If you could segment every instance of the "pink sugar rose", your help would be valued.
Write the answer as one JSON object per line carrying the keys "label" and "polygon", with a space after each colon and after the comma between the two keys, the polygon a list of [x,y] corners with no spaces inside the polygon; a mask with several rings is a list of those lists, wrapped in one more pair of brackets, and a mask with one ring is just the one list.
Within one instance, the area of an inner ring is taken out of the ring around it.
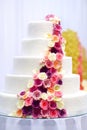
{"label": "pink sugar rose", "polygon": [[56,69],[52,67],[51,69],[50,67],[50,73],[54,74],[57,70]]}
{"label": "pink sugar rose", "polygon": [[63,54],[59,53],[56,53],[56,57],[58,61],[62,61],[63,57]]}
{"label": "pink sugar rose", "polygon": [[31,106],[33,101],[33,98],[27,98],[25,101],[25,106]]}
{"label": "pink sugar rose", "polygon": [[56,83],[58,79],[58,76],[55,74],[53,74],[50,79],[52,83]]}
{"label": "pink sugar rose", "polygon": [[54,47],[58,50],[62,48],[61,47],[60,42],[56,42]]}
{"label": "pink sugar rose", "polygon": [[52,118],[57,118],[58,116],[58,110],[49,110],[49,117]]}
{"label": "pink sugar rose", "polygon": [[53,66],[53,65],[52,61],[48,60],[47,61],[46,59],[45,64],[47,68],[52,68]]}
{"label": "pink sugar rose", "polygon": [[36,89],[37,91],[37,87],[35,86],[34,86],[29,89],[31,93],[35,91]]}
{"label": "pink sugar rose", "polygon": [[50,14],[45,17],[46,21],[50,21],[51,18],[54,18],[54,15],[52,14]]}
{"label": "pink sugar rose", "polygon": [[54,30],[57,31],[61,32],[62,28],[59,24],[54,24]]}
{"label": "pink sugar rose", "polygon": [[60,41],[61,45],[63,43],[65,43],[65,39],[61,36],[63,35],[60,35]]}
{"label": "pink sugar rose", "polygon": [[43,61],[46,62],[44,61],[48,60],[48,54],[44,57]]}
{"label": "pink sugar rose", "polygon": [[38,74],[34,74],[33,77],[33,79],[37,79],[38,78]]}
{"label": "pink sugar rose", "polygon": [[61,34],[61,26],[59,25],[60,23],[59,21],[59,24],[54,24],[53,31],[53,35],[55,35],[60,36]]}
{"label": "pink sugar rose", "polygon": [[35,100],[39,100],[41,96],[41,91],[39,90],[37,90],[33,92],[33,95],[32,95]]}
{"label": "pink sugar rose", "polygon": [[43,84],[45,88],[49,88],[51,85],[51,81],[49,79],[45,79],[43,82]]}
{"label": "pink sugar rose", "polygon": [[52,95],[48,96],[47,102],[48,100],[49,102],[53,100],[54,96]]}
{"label": "pink sugar rose", "polygon": [[38,87],[42,85],[42,80],[38,79],[35,79],[34,82],[35,86],[39,86]]}
{"label": "pink sugar rose", "polygon": [[62,77],[62,74],[58,74],[58,79],[62,79],[63,75]]}
{"label": "pink sugar rose", "polygon": [[55,91],[55,96],[59,98],[63,97],[62,96],[62,92],[60,91]]}
{"label": "pink sugar rose", "polygon": [[59,31],[54,29],[53,31],[53,35],[58,35],[56,36],[60,35],[61,31],[60,33]]}
{"label": "pink sugar rose", "polygon": [[48,108],[48,101],[46,100],[41,100],[40,102],[40,106],[43,110],[47,110]]}
{"label": "pink sugar rose", "polygon": [[53,110],[55,110],[57,107],[57,105],[55,101],[50,101],[49,104],[49,108]]}
{"label": "pink sugar rose", "polygon": [[49,115],[49,110],[43,110],[42,108],[41,113],[42,117],[47,118]]}
{"label": "pink sugar rose", "polygon": [[32,92],[29,92],[28,97],[31,98],[32,96]]}

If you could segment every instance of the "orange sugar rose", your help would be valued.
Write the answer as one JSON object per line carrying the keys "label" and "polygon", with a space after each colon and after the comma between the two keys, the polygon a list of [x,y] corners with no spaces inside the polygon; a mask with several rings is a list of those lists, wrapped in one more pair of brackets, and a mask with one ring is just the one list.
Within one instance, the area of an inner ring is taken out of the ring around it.
{"label": "orange sugar rose", "polygon": [[49,87],[48,90],[49,91],[47,92],[54,93],[54,89],[51,87]]}
{"label": "orange sugar rose", "polygon": [[55,69],[57,69],[61,68],[62,64],[61,66],[62,63],[60,61],[56,60],[55,60],[53,64],[55,65],[53,65]]}
{"label": "orange sugar rose", "polygon": [[22,117],[22,110],[20,109],[18,109],[16,113],[16,114],[18,117]]}

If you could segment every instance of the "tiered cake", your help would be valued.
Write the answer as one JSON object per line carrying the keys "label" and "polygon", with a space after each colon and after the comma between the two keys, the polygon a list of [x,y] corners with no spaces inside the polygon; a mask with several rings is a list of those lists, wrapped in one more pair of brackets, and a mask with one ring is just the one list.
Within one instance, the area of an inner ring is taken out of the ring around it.
{"label": "tiered cake", "polygon": [[[4,92],[0,92],[0,113],[8,115],[18,108],[16,107],[17,101],[17,94],[21,92],[21,94],[23,94],[23,90],[26,90],[26,87],[30,80],[32,80],[33,74],[33,70],[35,74],[35,72],[39,69],[40,69],[40,63],[44,56],[44,52],[47,50],[49,42],[49,39],[47,38],[46,37],[47,34],[52,34],[53,30],[53,23],[49,21],[39,21],[35,22],[30,22],[28,26],[29,34],[29,38],[22,41],[21,55],[19,56],[15,56],[14,59],[13,69],[13,73],[11,74],[6,75],[6,80],[5,84],[6,84],[5,90]],[[87,111],[87,93],[83,91],[80,91],[80,82],[79,75],[75,74],[72,74],[72,59],[73,58],[64,56],[62,60],[62,72],[63,78],[62,76],[63,83],[61,86],[61,90],[63,94],[62,99],[64,103],[64,108],[65,108],[67,112],[67,116],[71,116],[86,113]],[[37,70],[35,71],[34,69],[36,68]],[[44,77],[43,75],[42,78]],[[57,88],[58,90],[58,85]],[[20,105],[21,107],[21,102]]]}

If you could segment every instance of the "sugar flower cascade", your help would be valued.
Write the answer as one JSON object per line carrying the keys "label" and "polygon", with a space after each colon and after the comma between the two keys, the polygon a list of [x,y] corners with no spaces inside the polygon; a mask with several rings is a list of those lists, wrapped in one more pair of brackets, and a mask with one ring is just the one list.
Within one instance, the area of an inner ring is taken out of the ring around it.
{"label": "sugar flower cascade", "polygon": [[61,26],[60,21],[58,18],[53,15],[47,15],[46,18],[47,21],[51,21],[53,24],[53,30],[52,34],[47,34],[47,39],[48,37],[49,41],[46,53],[41,61],[40,60],[39,68],[34,74],[31,82],[30,80],[26,88],[26,89],[18,94],[17,109],[15,113],[15,116],[19,117],[28,118],[59,118],[66,117],[67,113],[65,109],[64,108],[64,103],[62,97],[63,95],[61,91],[61,85],[63,84],[62,77],[62,61],[64,54],[63,49],[65,41],[63,37],[62,36],[62,30]]}

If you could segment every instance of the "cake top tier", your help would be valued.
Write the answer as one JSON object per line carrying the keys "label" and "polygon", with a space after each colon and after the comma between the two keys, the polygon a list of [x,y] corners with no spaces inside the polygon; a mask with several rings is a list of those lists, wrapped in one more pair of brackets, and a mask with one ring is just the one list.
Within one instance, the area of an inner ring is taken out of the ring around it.
{"label": "cake top tier", "polygon": [[30,38],[41,38],[45,37],[47,33],[51,33],[52,35],[53,26],[52,22],[48,21],[37,21],[35,22],[30,22],[28,26],[28,34]]}

